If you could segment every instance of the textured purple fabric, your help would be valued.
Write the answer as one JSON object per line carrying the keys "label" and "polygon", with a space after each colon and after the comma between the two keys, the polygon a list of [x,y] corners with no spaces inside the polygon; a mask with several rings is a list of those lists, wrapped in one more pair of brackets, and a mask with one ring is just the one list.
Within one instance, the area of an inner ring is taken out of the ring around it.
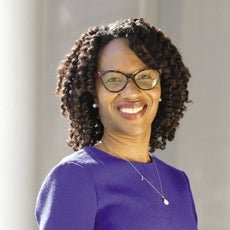
{"label": "textured purple fabric", "polygon": [[[85,148],[65,158],[49,173],[44,182],[38,195],[36,206],[36,215],[37,221],[41,230],[130,230],[197,230],[197,218],[189,183],[187,177],[183,172],[168,165],[154,157],[153,159],[156,163],[162,181],[164,193],[170,203],[167,207],[164,205],[159,194],[150,187],[145,181],[141,181],[139,176],[129,164],[125,161],[109,155],[93,147],[85,147]],[[133,163],[137,169],[159,189],[159,182],[153,162],[148,163]]]}

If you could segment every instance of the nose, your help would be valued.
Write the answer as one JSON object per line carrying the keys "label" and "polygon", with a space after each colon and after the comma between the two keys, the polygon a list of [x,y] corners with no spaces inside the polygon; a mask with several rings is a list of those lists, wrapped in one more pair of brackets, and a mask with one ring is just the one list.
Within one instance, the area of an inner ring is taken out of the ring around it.
{"label": "nose", "polygon": [[122,89],[121,94],[125,97],[129,97],[129,98],[131,97],[136,98],[134,97],[139,97],[142,93],[141,89],[139,89],[133,81],[132,79],[129,79],[127,84],[123,90]]}

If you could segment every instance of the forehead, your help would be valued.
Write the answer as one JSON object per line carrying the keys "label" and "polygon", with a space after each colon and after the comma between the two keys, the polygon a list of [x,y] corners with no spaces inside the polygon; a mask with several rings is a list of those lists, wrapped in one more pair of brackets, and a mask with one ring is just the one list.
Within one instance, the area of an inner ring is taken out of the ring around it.
{"label": "forehead", "polygon": [[98,57],[98,70],[100,71],[109,70],[118,70],[126,72],[132,72],[138,69],[142,68],[146,66],[141,59],[138,58],[138,57],[133,50],[129,48],[129,44],[127,39],[123,38],[116,38],[118,39],[114,39],[101,49],[101,50]]}

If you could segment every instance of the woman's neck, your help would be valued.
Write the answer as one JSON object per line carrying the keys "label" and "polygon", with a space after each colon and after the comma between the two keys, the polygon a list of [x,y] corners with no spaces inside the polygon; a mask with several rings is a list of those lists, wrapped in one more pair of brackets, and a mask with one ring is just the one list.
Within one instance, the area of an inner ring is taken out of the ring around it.
{"label": "woman's neck", "polygon": [[130,161],[146,163],[151,161],[151,157],[150,159],[148,148],[149,150],[149,135],[141,135],[137,137],[130,136],[126,136],[118,135],[111,133],[107,133],[105,132],[102,138],[101,142],[98,143],[95,147],[100,149],[115,157],[122,158]]}

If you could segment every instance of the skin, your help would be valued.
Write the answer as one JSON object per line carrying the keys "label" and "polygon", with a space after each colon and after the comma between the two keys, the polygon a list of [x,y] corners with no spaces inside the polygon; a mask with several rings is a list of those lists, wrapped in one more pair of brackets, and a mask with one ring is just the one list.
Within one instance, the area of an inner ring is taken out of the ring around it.
{"label": "skin", "polygon": [[[112,93],[105,89],[100,78],[98,78],[96,82],[96,86],[97,98],[94,99],[98,106],[100,119],[104,126],[104,133],[102,139],[102,143],[98,143],[96,147],[116,157],[122,156],[130,161],[139,162],[150,162],[148,151],[151,128],[151,125],[157,113],[161,92],[160,80],[154,89],[150,90],[142,90],[137,87],[131,79],[121,92],[116,93]],[[100,51],[98,61],[98,71],[113,70],[118,70],[127,73],[134,73],[146,66],[128,46],[128,41],[122,38],[118,38],[111,41]]]}

